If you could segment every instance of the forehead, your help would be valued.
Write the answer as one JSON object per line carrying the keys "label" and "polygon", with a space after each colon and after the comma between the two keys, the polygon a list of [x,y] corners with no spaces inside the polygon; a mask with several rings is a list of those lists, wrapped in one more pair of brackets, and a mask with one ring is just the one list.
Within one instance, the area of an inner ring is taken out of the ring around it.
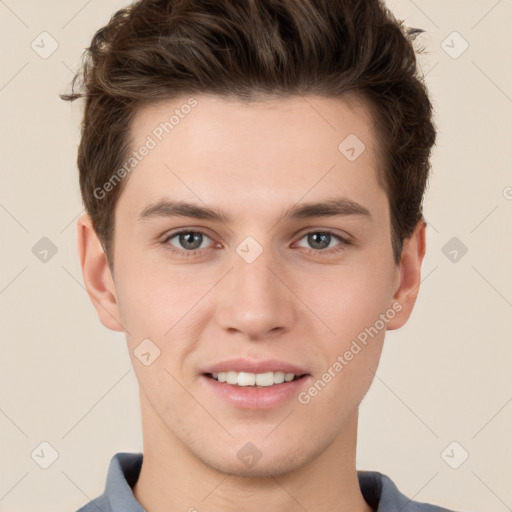
{"label": "forehead", "polygon": [[372,116],[367,105],[354,96],[341,99],[309,95],[278,98],[272,97],[250,102],[237,99],[205,94],[175,98],[140,108],[133,119],[131,127],[131,150],[139,153],[144,146],[150,147],[129,175],[126,189],[121,196],[131,196],[130,201],[140,203],[174,192],[207,202],[215,203],[217,197],[225,198],[227,186],[232,193],[231,204],[248,205],[246,199],[270,202],[286,199],[295,202],[307,194],[307,200],[313,200],[316,194],[324,195],[335,187],[342,194],[362,197],[377,187],[381,161]]}
{"label": "forehead", "polygon": [[[187,136],[193,134],[197,137],[203,135],[201,148],[216,148],[215,134],[222,127],[223,135],[233,134],[238,140],[243,135],[256,135],[259,139],[245,139],[246,144],[257,143],[265,138],[275,140],[289,138],[301,139],[301,132],[306,139],[310,134],[325,137],[328,144],[338,142],[351,132],[362,140],[369,151],[373,152],[377,150],[374,130],[375,126],[370,107],[362,98],[354,94],[348,94],[341,98],[324,97],[315,95],[304,95],[279,97],[267,95],[250,101],[231,96],[222,96],[211,94],[186,95],[168,100],[164,100],[140,107],[136,112],[130,127],[133,145],[137,146],[144,143],[144,138],[149,135],[159,144],[170,138],[178,138],[180,133]],[[229,146],[229,140],[225,140],[224,146]],[[286,125],[286,132],[281,130]]]}

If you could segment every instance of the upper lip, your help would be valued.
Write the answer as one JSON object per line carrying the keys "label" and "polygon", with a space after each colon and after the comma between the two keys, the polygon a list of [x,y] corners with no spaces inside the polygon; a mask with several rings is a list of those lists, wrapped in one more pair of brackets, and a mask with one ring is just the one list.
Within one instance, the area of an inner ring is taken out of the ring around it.
{"label": "upper lip", "polygon": [[232,371],[252,373],[256,374],[270,372],[278,372],[291,373],[295,375],[300,376],[308,373],[305,369],[293,364],[275,359],[253,360],[242,358],[235,358],[216,363],[204,368],[200,373],[215,373]]}

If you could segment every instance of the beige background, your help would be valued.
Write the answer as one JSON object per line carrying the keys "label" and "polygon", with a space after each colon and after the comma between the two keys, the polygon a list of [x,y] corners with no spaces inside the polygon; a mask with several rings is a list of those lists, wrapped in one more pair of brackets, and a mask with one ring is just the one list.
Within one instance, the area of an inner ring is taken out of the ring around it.
{"label": "beige background", "polygon": [[[430,54],[420,59],[432,94],[439,134],[425,210],[430,225],[424,279],[414,315],[402,330],[388,334],[379,371],[361,409],[358,467],[386,472],[406,495],[416,500],[436,503],[461,511],[504,512],[512,509],[512,335],[512,274],[511,265],[512,175],[511,168],[512,70],[510,63],[512,4],[511,0],[395,0],[387,3],[406,24],[428,30],[422,41]],[[109,460],[115,452],[142,450],[137,385],[122,335],[108,331],[99,322],[82,283],[76,250],[75,220],[82,210],[75,162],[82,105],[62,102],[57,93],[65,91],[92,35],[125,2],[120,0],[21,1],[0,0],[0,40],[2,47],[0,82],[2,185],[0,189],[1,253],[0,294],[1,327],[0,388],[0,512],[72,511],[102,492]],[[46,440],[59,454],[49,469],[42,469],[30,455]],[[31,250],[42,237],[50,238],[58,252],[44,264]],[[454,263],[442,251],[453,236],[469,250]],[[38,52],[51,50],[51,41],[44,31],[59,43],[57,50],[45,59],[30,47],[39,43]],[[470,457],[455,470],[447,464],[459,465],[466,450]],[[466,40],[470,47],[456,59]]]}

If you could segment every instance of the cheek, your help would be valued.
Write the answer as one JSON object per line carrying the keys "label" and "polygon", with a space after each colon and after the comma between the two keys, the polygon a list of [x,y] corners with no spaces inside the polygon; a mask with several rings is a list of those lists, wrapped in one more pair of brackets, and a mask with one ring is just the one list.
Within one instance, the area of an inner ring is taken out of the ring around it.
{"label": "cheek", "polygon": [[118,271],[120,284],[117,288],[120,313],[124,324],[131,334],[135,333],[139,336],[153,336],[163,339],[168,330],[186,314],[208,289],[208,279],[201,278],[202,274],[198,272],[194,275],[183,267],[149,263],[143,262],[134,262],[124,259],[119,262]]}
{"label": "cheek", "polygon": [[321,323],[316,336],[316,346],[313,350],[324,366],[317,368],[316,378],[311,387],[305,391],[299,402],[307,406],[311,414],[325,417],[325,410],[334,418],[333,424],[339,424],[345,421],[348,413],[358,406],[371,385],[381,355],[386,329],[386,321],[393,319],[395,312],[391,307],[392,291],[389,269],[377,264],[373,268],[352,266],[345,272],[340,272],[330,276],[329,280],[320,279],[318,275],[314,281],[317,285],[308,287],[312,292],[308,304],[330,329],[326,329]]}
{"label": "cheek", "polygon": [[[127,330],[126,337],[130,358],[142,392],[155,409],[166,415],[168,405],[166,399],[168,392],[175,394],[174,403],[181,396],[179,387],[174,378],[181,382],[182,378],[173,366],[173,362],[182,360],[191,347],[187,346],[187,339],[182,330],[194,317],[193,306],[205,292],[197,286],[199,279],[194,281],[183,279],[179,270],[170,268],[166,270],[161,266],[137,264],[131,263],[126,260],[118,266],[120,287],[118,287],[119,309],[122,320]],[[161,392],[168,389],[167,393]]]}
{"label": "cheek", "polygon": [[358,407],[366,394],[373,380],[381,353],[383,337],[379,335],[365,345],[356,341],[357,346],[350,343],[342,349],[333,353],[324,371],[318,374],[309,387],[299,394],[297,398],[309,418],[317,418],[325,425],[329,425],[332,430],[339,429]]}
{"label": "cheek", "polygon": [[329,333],[342,339],[356,336],[360,330],[373,325],[377,318],[389,307],[392,296],[392,268],[377,262],[370,264],[350,265],[327,269],[306,276],[302,284],[302,297],[307,298],[305,301],[312,311],[316,313],[334,333]]}

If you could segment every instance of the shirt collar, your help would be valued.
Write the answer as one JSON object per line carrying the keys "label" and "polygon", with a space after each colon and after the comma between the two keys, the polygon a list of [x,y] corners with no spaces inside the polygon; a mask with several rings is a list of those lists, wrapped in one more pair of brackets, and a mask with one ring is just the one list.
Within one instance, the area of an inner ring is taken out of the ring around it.
{"label": "shirt collar", "polygon": [[107,480],[104,494],[106,495],[112,512],[146,512],[136,499],[131,489],[136,482],[139,476],[142,464],[143,455],[140,453],[130,453],[122,452],[114,455],[110,463],[107,476]]}
{"label": "shirt collar", "polygon": [[[142,453],[131,453],[121,452],[113,456],[109,466],[106,485],[104,495],[107,499],[112,512],[146,512],[133,495],[132,488],[138,479],[142,464],[143,457]],[[358,471],[358,479],[363,497],[375,512],[392,512],[396,511],[407,512],[450,512],[450,511],[431,505],[415,502],[403,495],[389,477],[378,472],[370,471]]]}

